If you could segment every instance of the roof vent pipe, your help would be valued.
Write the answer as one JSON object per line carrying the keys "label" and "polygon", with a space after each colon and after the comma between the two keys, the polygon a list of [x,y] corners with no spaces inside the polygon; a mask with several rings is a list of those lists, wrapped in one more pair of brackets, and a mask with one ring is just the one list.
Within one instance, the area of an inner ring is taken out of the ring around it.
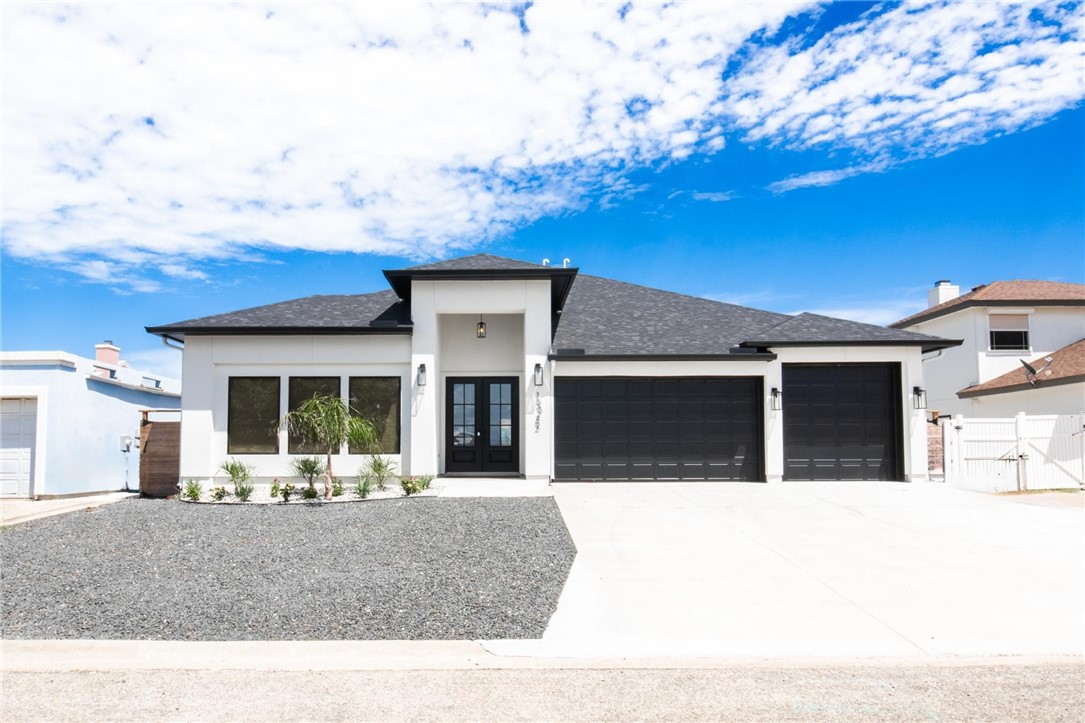
{"label": "roof vent pipe", "polygon": [[550,259],[548,258],[544,258],[542,262],[543,267],[544,266],[548,266],[550,262]]}
{"label": "roof vent pipe", "polygon": [[928,308],[936,306],[956,298],[960,295],[960,290],[958,286],[953,284],[948,280],[939,280],[932,289],[928,290]]}
{"label": "roof vent pipe", "polygon": [[563,268],[567,268],[571,260],[571,259],[567,257],[563,259]]}

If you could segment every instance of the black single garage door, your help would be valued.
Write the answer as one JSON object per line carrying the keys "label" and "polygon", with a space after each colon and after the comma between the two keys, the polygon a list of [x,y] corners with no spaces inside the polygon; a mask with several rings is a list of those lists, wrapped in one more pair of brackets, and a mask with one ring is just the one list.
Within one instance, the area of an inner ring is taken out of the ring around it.
{"label": "black single garage door", "polygon": [[900,364],[877,363],[870,364],[783,365],[783,422],[785,467],[784,480],[903,480],[900,387]]}
{"label": "black single garage door", "polygon": [[760,377],[720,378],[555,378],[555,478],[561,480],[702,480],[709,479],[755,481],[763,480],[762,381]]}

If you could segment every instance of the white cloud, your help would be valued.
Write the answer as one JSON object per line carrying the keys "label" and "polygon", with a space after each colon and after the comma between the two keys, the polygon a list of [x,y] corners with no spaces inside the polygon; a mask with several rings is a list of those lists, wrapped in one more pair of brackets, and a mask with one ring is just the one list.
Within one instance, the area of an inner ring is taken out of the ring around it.
{"label": "white cloud", "polygon": [[782,193],[801,188],[826,186],[833,185],[845,179],[864,174],[883,171],[886,167],[886,163],[867,164],[841,169],[811,172],[786,178],[769,184],[767,188],[774,193]]}
{"label": "white cloud", "polygon": [[150,3],[65,5],[9,2],[4,8],[2,108],[3,245],[6,254],[63,266],[93,282],[140,290],[207,280],[206,262],[257,257],[263,251],[299,249],[391,253],[422,258],[476,245],[545,216],[619,200],[638,190],[625,179],[629,169],[735,148],[723,136],[738,129],[746,138],[800,149],[825,144],[884,154],[937,153],[1039,122],[1082,98],[1080,7],[984,4],[904,5],[838,29],[809,47],[758,44],[809,4],[759,3],[561,3],[514,6],[403,3],[367,4]]}
{"label": "white cloud", "polygon": [[1076,105],[1085,93],[1083,23],[1081,4],[975,2],[919,5],[908,2],[833,30],[808,47],[800,47],[801,38],[757,53],[728,83],[724,110],[745,133],[744,141],[763,141],[799,150],[817,146],[847,148],[866,158],[899,159],[935,155],[1040,123],[1060,110]]}
{"label": "white cloud", "polygon": [[722,202],[733,200],[736,194],[732,191],[728,191],[726,192],[694,192],[691,194],[693,199],[697,201]]}

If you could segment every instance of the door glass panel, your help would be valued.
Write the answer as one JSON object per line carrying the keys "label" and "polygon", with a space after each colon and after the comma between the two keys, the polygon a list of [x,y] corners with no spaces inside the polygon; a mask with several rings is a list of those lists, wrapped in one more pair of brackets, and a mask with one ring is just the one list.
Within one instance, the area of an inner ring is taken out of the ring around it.
{"label": "door glass panel", "polygon": [[472,447],[476,444],[475,435],[474,383],[453,383],[453,403],[452,407],[453,419],[453,445],[459,447]]}
{"label": "door glass panel", "polygon": [[508,447],[512,445],[512,385],[508,383],[490,383],[489,388],[489,444],[494,447]]}

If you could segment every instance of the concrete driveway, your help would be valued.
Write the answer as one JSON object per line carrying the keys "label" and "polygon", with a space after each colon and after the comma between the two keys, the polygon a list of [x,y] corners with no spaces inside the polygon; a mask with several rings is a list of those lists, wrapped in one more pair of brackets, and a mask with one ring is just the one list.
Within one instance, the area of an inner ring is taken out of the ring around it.
{"label": "concrete driveway", "polygon": [[560,484],[553,491],[579,551],[552,622],[541,641],[486,641],[485,647],[496,654],[568,657],[629,657],[662,656],[744,658],[918,657],[996,655],[1083,655],[1085,635],[1085,514],[1079,505],[1033,506],[1006,498],[958,490],[935,484],[849,483],[720,484],[712,483]]}

